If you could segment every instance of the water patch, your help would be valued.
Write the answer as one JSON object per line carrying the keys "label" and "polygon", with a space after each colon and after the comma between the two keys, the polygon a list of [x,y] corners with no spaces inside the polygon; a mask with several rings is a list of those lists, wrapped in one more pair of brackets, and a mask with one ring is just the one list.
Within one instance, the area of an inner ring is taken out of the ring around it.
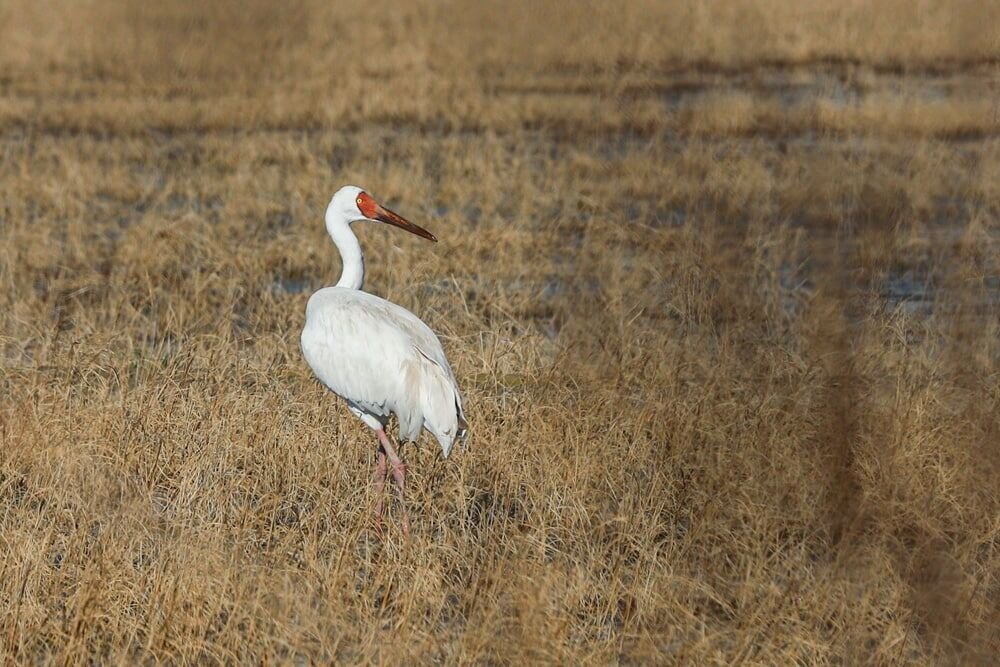
{"label": "water patch", "polygon": [[778,284],[780,292],[781,310],[790,317],[798,317],[802,312],[806,301],[813,292],[814,288],[813,282],[803,275],[803,265],[785,262],[778,268]]}
{"label": "water patch", "polygon": [[310,281],[302,279],[294,279],[282,276],[278,276],[269,284],[269,290],[272,294],[283,295],[295,295],[313,291],[313,287]]}
{"label": "water patch", "polygon": [[929,280],[925,277],[921,277],[911,270],[903,273],[890,272],[883,282],[880,293],[888,309],[894,311],[899,310],[908,315],[930,315],[934,310],[935,291]]}

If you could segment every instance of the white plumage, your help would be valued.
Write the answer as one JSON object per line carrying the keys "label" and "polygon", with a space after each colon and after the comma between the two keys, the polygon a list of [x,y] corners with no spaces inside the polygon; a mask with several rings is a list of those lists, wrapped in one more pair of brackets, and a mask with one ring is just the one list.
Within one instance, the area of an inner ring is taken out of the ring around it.
{"label": "white plumage", "polygon": [[[381,496],[387,474],[387,457],[402,500],[406,469],[383,430],[394,413],[399,423],[399,441],[415,441],[424,428],[436,438],[447,458],[457,438],[465,438],[466,426],[459,389],[438,338],[428,326],[409,311],[382,298],[362,291],[364,264],[360,245],[349,224],[358,220],[373,220],[391,224],[436,242],[435,236],[376,203],[367,193],[354,186],[344,186],[334,195],[326,211],[326,227],[341,255],[343,270],[337,285],[316,291],[308,302],[301,344],[305,359],[319,380],[348,403],[349,409],[376,433],[380,446],[375,476],[377,521],[381,519],[382,505]],[[409,532],[404,505],[403,530]]]}
{"label": "white plumage", "polygon": [[323,384],[347,401],[351,411],[375,431],[385,427],[391,413],[399,420],[399,441],[415,441],[424,427],[440,442],[443,454],[447,457],[457,437],[464,435],[464,418],[458,386],[438,339],[428,326],[407,310],[380,297],[343,287],[330,287],[319,290],[309,300],[306,312],[306,324],[301,337],[302,350],[309,365]]}

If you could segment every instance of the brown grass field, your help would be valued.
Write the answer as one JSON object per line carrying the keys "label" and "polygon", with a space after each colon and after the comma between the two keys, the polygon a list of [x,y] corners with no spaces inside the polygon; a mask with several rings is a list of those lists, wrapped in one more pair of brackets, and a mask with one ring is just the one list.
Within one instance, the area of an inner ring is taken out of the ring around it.
{"label": "brown grass field", "polygon": [[[4,0],[0,12],[0,653],[13,663],[756,664],[989,664],[1000,651],[1000,4],[985,1],[423,2],[181,2]],[[445,461],[433,440],[406,447],[413,538],[371,530],[373,436],[311,376],[298,348],[308,294],[337,280],[340,262],[321,221],[328,198],[345,182],[359,184],[442,239],[436,246],[386,227],[359,226],[368,262],[366,289],[410,308],[440,334],[465,395],[472,435]]]}

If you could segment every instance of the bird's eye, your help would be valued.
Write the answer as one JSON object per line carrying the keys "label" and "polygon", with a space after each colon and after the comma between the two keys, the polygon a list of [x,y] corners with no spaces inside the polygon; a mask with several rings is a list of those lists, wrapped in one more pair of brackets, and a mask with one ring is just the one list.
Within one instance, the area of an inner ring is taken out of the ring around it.
{"label": "bird's eye", "polygon": [[360,206],[362,202],[362,199],[359,197],[357,200],[357,204]]}

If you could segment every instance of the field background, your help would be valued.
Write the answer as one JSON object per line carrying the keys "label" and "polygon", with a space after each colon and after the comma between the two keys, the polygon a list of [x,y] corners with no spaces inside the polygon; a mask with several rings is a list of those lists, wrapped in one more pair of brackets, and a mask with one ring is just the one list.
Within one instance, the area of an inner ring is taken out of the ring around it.
{"label": "field background", "polygon": [[[425,2],[181,2],[4,0],[0,15],[0,652],[17,662],[180,661],[523,663],[978,664],[1000,652],[1000,4],[985,1]],[[465,394],[471,441],[445,462],[433,442],[408,447],[413,538],[369,530],[374,439],[311,376],[297,349],[307,296],[338,278],[339,259],[321,224],[326,201],[345,183],[357,183],[442,239],[436,246],[385,227],[361,226],[370,291],[409,307],[440,334]]]}

